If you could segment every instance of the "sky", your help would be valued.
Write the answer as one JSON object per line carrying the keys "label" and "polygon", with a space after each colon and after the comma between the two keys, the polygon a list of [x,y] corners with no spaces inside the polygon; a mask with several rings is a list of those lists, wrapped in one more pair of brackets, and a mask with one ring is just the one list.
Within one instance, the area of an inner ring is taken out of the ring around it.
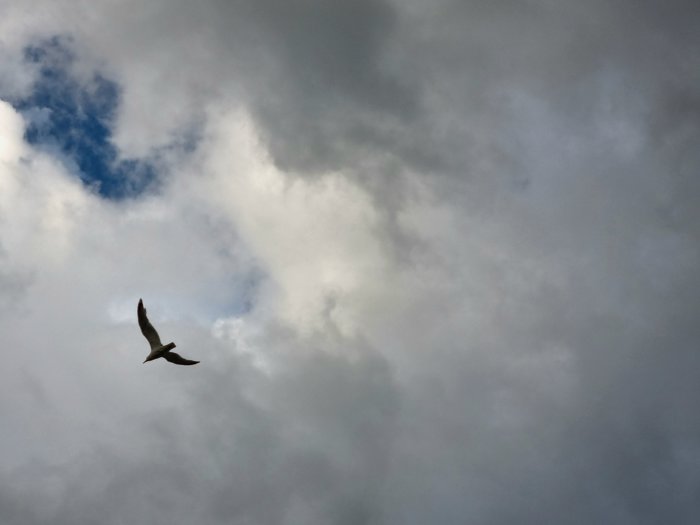
{"label": "sky", "polygon": [[[324,0],[94,0],[0,0],[0,495],[0,523],[11,525],[125,524],[357,525],[626,524],[697,523],[700,512],[700,211],[700,7],[695,1],[569,0]],[[149,349],[135,318],[140,297],[162,337],[200,365],[179,368],[161,360],[142,364]]]}

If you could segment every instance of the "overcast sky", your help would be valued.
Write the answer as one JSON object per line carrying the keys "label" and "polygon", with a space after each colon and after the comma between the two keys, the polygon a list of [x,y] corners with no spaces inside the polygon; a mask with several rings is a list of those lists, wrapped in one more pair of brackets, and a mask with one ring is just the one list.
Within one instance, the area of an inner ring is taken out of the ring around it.
{"label": "overcast sky", "polygon": [[[148,0],[0,0],[0,522],[8,525],[233,524],[250,525],[695,524],[700,518],[700,6],[697,1],[605,0],[438,0]],[[173,340],[183,355],[202,363],[178,368],[162,360],[141,364],[149,349],[135,322],[139,297],[165,342]]]}

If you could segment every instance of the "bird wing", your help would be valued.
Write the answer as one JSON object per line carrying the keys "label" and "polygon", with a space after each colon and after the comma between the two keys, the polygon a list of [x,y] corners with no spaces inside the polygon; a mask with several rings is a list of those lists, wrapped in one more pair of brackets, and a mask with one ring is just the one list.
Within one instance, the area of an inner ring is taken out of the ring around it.
{"label": "bird wing", "polygon": [[143,334],[148,341],[152,349],[162,346],[160,338],[157,332],[150,322],[146,314],[146,309],[144,308],[142,300],[140,298],[137,309],[138,319],[138,323]]}
{"label": "bird wing", "polygon": [[185,358],[174,352],[171,351],[164,353],[162,357],[168,361],[175,364],[182,365],[193,365],[199,363],[199,361],[190,360]]}

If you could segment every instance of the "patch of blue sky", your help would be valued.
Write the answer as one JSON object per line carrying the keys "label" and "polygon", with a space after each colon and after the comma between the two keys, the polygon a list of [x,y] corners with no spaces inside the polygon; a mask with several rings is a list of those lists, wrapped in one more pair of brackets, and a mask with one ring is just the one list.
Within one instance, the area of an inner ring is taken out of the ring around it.
{"label": "patch of blue sky", "polygon": [[25,137],[29,143],[57,155],[77,174],[86,185],[94,188],[103,198],[116,199],[135,196],[142,192],[156,181],[156,166],[152,159],[122,159],[111,141],[113,124],[120,99],[120,88],[115,82],[98,73],[86,80],[79,80],[73,69],[75,57],[70,48],[70,40],[60,37],[54,37],[35,45],[27,47],[24,52],[24,58],[27,63],[37,68],[37,77],[30,94],[22,98],[10,101],[23,114],[28,122]]}
{"label": "patch of blue sky", "polygon": [[222,318],[245,317],[253,310],[258,299],[258,295],[263,284],[265,277],[261,269],[257,267],[251,267],[242,272],[238,271],[227,276],[222,280],[208,282],[205,286],[207,292],[198,306],[202,315],[211,322]]}
{"label": "patch of blue sky", "polygon": [[229,301],[221,305],[221,309],[224,315],[241,317],[251,312],[254,306],[263,278],[263,272],[258,268],[251,268],[245,278],[242,282],[237,283],[238,287],[237,292]]}
{"label": "patch of blue sky", "polygon": [[[224,277],[221,276],[200,282],[196,289],[188,288],[185,283],[176,283],[168,292],[161,289],[144,289],[141,293],[145,302],[149,303],[166,318],[185,318],[193,314],[202,324],[210,324],[220,319],[243,318],[252,312],[256,304],[263,281],[262,273],[256,268],[252,268],[243,273],[232,273]],[[119,307],[122,312],[133,312],[133,305],[139,299],[135,296],[128,296]],[[124,318],[133,314],[123,313]]]}

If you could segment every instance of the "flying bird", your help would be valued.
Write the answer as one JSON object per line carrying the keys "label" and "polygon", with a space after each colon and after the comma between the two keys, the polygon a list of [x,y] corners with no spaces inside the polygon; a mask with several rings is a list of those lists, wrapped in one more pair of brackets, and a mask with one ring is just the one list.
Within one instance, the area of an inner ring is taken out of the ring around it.
{"label": "flying bird", "polygon": [[140,298],[137,310],[138,321],[141,331],[150,344],[151,350],[144,363],[161,357],[172,363],[182,365],[193,365],[200,362],[186,359],[171,350],[177,346],[173,342],[163,345],[157,332],[149,320],[146,314],[146,310]]}

